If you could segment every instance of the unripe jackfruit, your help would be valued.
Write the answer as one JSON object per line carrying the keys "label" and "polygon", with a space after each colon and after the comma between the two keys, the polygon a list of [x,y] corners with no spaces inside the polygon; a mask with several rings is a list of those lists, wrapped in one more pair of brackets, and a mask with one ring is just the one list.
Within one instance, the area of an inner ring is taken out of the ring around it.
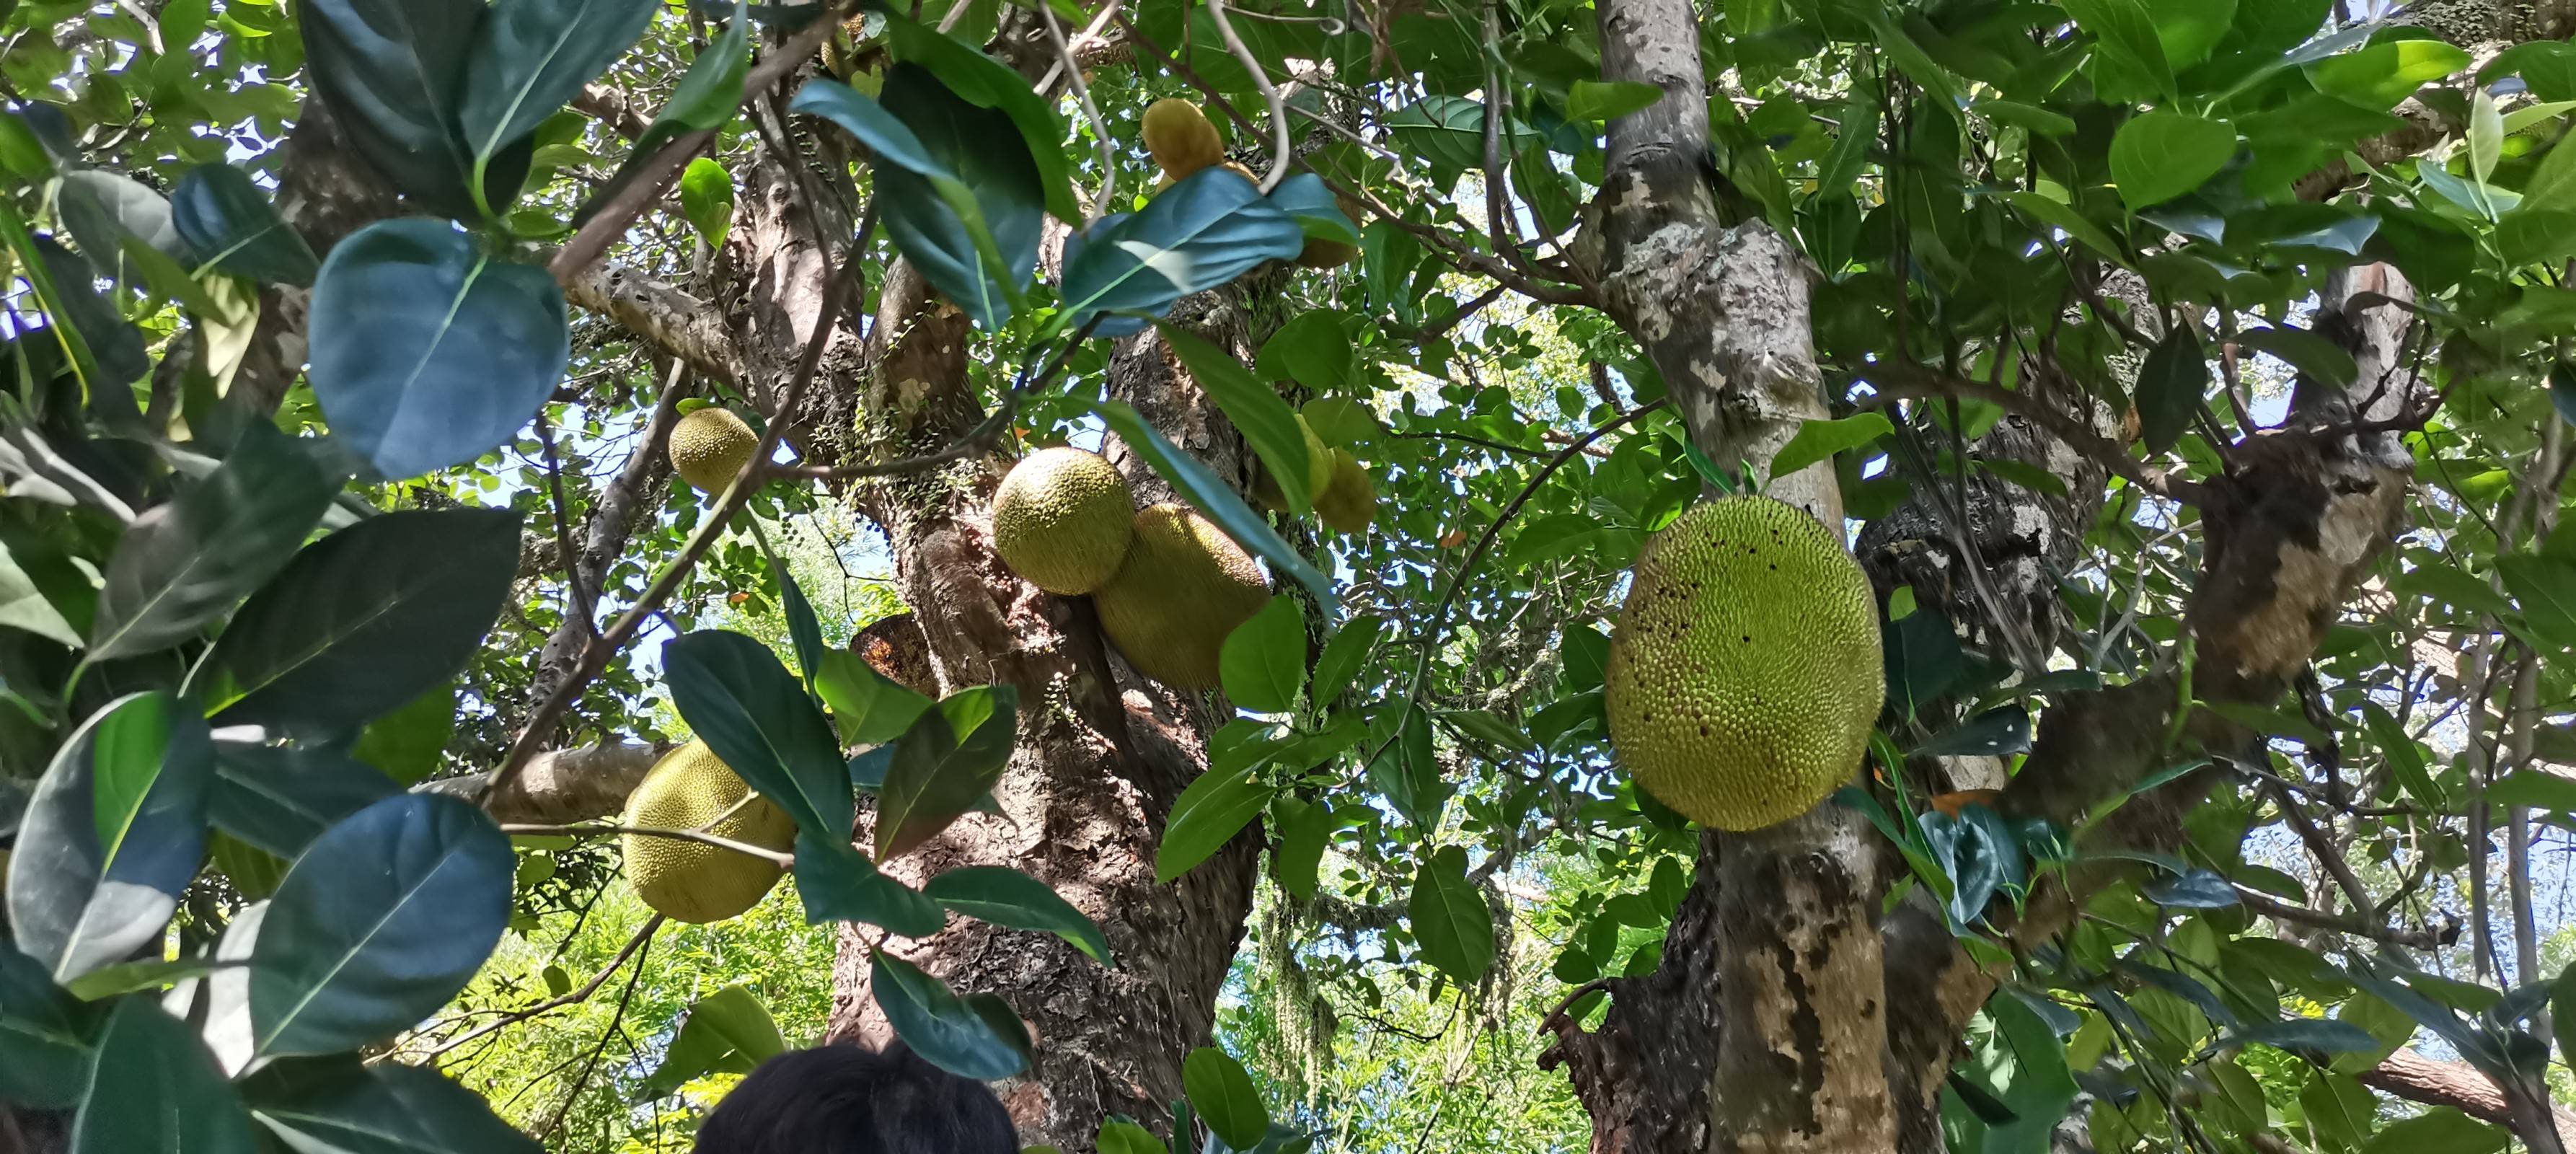
{"label": "unripe jackfruit", "polygon": [[[629,798],[621,823],[631,827],[690,830],[782,852],[793,845],[796,829],[792,818],[765,798],[757,796],[703,741],[694,741],[661,758]],[[669,837],[628,833],[621,839],[626,873],[637,894],[651,909],[685,923],[715,922],[737,916],[762,900],[784,872],[774,863],[717,846]]]}
{"label": "unripe jackfruit", "polygon": [[1176,181],[1224,161],[1223,145],[1215,127],[1196,104],[1182,98],[1165,98],[1150,105],[1143,115],[1142,128],[1143,142],[1163,171]]}
{"label": "unripe jackfruit", "polygon": [[[1296,419],[1306,452],[1306,492],[1310,507],[1322,500],[1334,477],[1334,455],[1301,414]],[[1257,505],[1273,512],[1286,513],[1290,511],[1277,478],[1264,462],[1257,462],[1260,466],[1254,475],[1250,494]]]}
{"label": "unripe jackfruit", "polygon": [[1164,502],[1139,511],[1134,517],[1134,542],[1117,574],[1092,595],[1105,633],[1136,670],[1177,689],[1209,689],[1220,684],[1219,655],[1226,636],[1260,610],[1269,596],[1267,584],[1253,558],[1214,524],[1187,506]]}
{"label": "unripe jackfruit", "polygon": [[1316,509],[1327,525],[1342,533],[1362,533],[1373,523],[1377,501],[1372,478],[1347,451],[1338,448],[1331,450],[1334,465],[1329,486],[1316,501]]}
{"label": "unripe jackfruit", "polygon": [[672,428],[668,443],[669,458],[675,471],[692,486],[708,493],[722,492],[758,449],[759,436],[738,416],[723,407],[710,406],[682,415]]}
{"label": "unripe jackfruit", "polygon": [[1613,749],[1640,786],[1663,803],[1707,827],[1745,832],[1803,814],[1853,778],[1885,693],[1876,604],[1867,578],[1836,535],[1797,507],[1766,497],[1731,497],[1697,505],[1645,542],[1614,632],[1606,674],[1605,703]]}
{"label": "unripe jackfruit", "polygon": [[1021,461],[1005,477],[992,504],[992,526],[995,551],[1013,571],[1043,589],[1063,596],[1090,593],[1110,578],[1126,556],[1132,536],[1133,505],[1128,486],[1114,466],[1095,453],[1067,447],[1042,449]]}

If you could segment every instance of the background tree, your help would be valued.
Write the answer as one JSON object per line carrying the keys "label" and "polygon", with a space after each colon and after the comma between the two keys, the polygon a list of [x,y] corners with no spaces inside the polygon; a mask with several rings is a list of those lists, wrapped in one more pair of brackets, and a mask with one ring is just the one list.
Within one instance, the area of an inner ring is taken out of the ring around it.
{"label": "background tree", "polygon": [[[1559,1145],[1578,1107],[1594,1150],[2564,1149],[2550,1088],[2571,1048],[2564,883],[2576,567],[2559,538],[2576,211],[2576,57],[2564,4],[1786,0],[1060,7],[435,0],[18,4],[6,26],[10,386],[0,407],[0,834],[10,845],[0,1084],[19,1138],[76,1149],[247,1148],[263,1133],[309,1149],[428,1149],[674,1147],[728,1075],[790,1040],[890,1037],[1001,1087],[1028,1141],[1073,1148]],[[1756,489],[1846,529],[1882,611],[1890,702],[1853,784],[1804,817],[1748,835],[1702,833],[1628,783],[1603,732],[1607,632],[1641,541],[1705,493]],[[1274,599],[1226,640],[1221,693],[1178,690],[1136,671],[1085,598],[1044,594],[999,561],[986,508],[1012,461],[1064,439],[1103,450],[1143,502],[1186,502],[1265,562]],[[627,901],[612,820],[657,754],[693,735],[795,818],[794,883],[742,922],[681,931]],[[1236,162],[1158,186],[1143,111],[1172,95],[1203,103]],[[749,420],[757,451],[709,493],[670,477],[671,430],[711,403]],[[1374,524],[1336,531],[1309,512],[1299,418],[1375,486]]]}

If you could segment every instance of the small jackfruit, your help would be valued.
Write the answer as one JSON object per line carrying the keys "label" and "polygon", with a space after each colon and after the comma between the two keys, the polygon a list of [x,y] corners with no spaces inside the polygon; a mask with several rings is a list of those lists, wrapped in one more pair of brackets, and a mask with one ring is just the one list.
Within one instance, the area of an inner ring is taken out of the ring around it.
{"label": "small jackfruit", "polygon": [[[1296,419],[1302,436],[1307,458],[1307,496],[1310,507],[1321,501],[1333,478],[1334,459],[1330,450],[1300,414]],[[1256,460],[1249,494],[1257,506],[1272,512],[1289,513],[1291,509],[1282,492],[1278,479],[1265,461]]]}
{"label": "small jackfruit", "polygon": [[1698,504],[1645,542],[1615,628],[1606,672],[1605,705],[1613,748],[1638,784],[1662,803],[1704,825],[1731,832],[1759,829],[1805,813],[1853,778],[1885,694],[1876,602],[1867,578],[1836,535],[1804,511],[1772,498],[1745,496]]}
{"label": "small jackfruit", "polygon": [[1090,593],[1115,574],[1132,541],[1133,502],[1127,484],[1115,467],[1097,454],[1069,447],[1052,447],[1031,454],[1007,473],[991,505],[993,540],[997,554],[1017,575],[1050,592],[1066,596]]}
{"label": "small jackfruit", "polygon": [[1185,505],[1164,502],[1139,511],[1134,517],[1134,542],[1116,575],[1092,595],[1105,633],[1136,670],[1177,689],[1210,689],[1220,684],[1219,655],[1226,636],[1261,609],[1270,593],[1254,559],[1214,524]]}
{"label": "small jackfruit", "polygon": [[1143,142],[1163,171],[1176,181],[1224,161],[1223,145],[1216,128],[1194,102],[1175,97],[1157,100],[1144,111],[1142,126]]}
{"label": "small jackfruit", "polygon": [[1362,533],[1373,523],[1377,501],[1372,477],[1347,451],[1337,448],[1331,451],[1333,466],[1328,487],[1316,500],[1315,507],[1325,523],[1337,531],[1345,533]]}
{"label": "small jackfruit", "polygon": [[709,493],[722,492],[758,449],[759,436],[738,416],[723,407],[710,406],[682,415],[671,429],[667,450],[674,470],[693,487]]}
{"label": "small jackfruit", "polygon": [[[792,847],[796,831],[793,819],[764,797],[759,796],[702,741],[694,741],[662,757],[630,796],[621,823],[629,827],[690,830],[781,852]],[[716,846],[670,837],[629,833],[621,838],[626,873],[637,894],[651,909],[682,922],[705,923],[733,918],[761,901],[784,872],[775,863]]]}

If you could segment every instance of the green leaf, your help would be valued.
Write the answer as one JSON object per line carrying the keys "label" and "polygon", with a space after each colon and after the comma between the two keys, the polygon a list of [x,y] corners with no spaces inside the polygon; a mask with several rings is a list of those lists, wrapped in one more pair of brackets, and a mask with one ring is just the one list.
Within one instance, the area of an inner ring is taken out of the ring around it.
{"label": "green leaf", "polygon": [[1221,679],[1227,695],[1237,707],[1257,712],[1278,713],[1293,709],[1305,677],[1307,656],[1305,622],[1294,599],[1274,595],[1257,614],[1233,631],[1223,642],[1220,658]]}
{"label": "green leaf", "polygon": [[[1372,749],[1380,751],[1366,768],[1370,782],[1387,798],[1388,803],[1420,832],[1435,831],[1450,793],[1435,757],[1430,716],[1419,704],[1379,715],[1402,727],[1385,735],[1371,731]],[[1386,742],[1386,735],[1396,738],[1391,744]]]}
{"label": "green leaf", "polygon": [[2269,353],[2322,383],[2338,389],[2349,388],[2358,377],[2358,367],[2351,353],[2326,338],[2306,329],[2286,327],[2256,328],[2239,332],[2235,339],[2240,346]]}
{"label": "green leaf", "polygon": [[1346,447],[1371,442],[1383,431],[1374,413],[1365,403],[1349,397],[1329,396],[1306,402],[1301,411],[1309,426],[1328,447]]}
{"label": "green leaf", "polygon": [[62,174],[57,191],[58,212],[98,277],[130,286],[135,282],[124,270],[120,253],[127,238],[137,239],[152,249],[175,258],[187,256],[187,246],[173,226],[170,202],[162,194],[128,177],[100,169],[78,169]]}
{"label": "green leaf", "polygon": [[635,43],[662,4],[657,0],[509,0],[474,24],[456,121],[472,163],[472,186],[482,190],[481,208],[486,216],[497,216],[518,193],[518,181],[501,181],[515,146],[527,143],[538,127]]}
{"label": "green leaf", "polygon": [[2259,1043],[2290,1051],[2311,1051],[2334,1054],[2372,1052],[2380,1043],[2367,1032],[2349,1023],[2324,1018],[2294,1018],[2261,1024],[2231,1036],[2227,1044]]}
{"label": "green leaf", "polygon": [[107,569],[91,634],[90,661],[161,650],[196,637],[205,625],[277,573],[321,518],[336,488],[310,455],[266,422],[249,422],[223,464],[128,526]]}
{"label": "green leaf", "polygon": [[1298,172],[1287,176],[1266,197],[1272,205],[1296,220],[1307,238],[1356,245],[1360,238],[1359,230],[1319,175],[1309,172]]}
{"label": "green leaf", "polygon": [[[1304,249],[1305,234],[1300,222],[1261,196],[1255,184],[1221,167],[1211,167],[1187,177],[1157,195],[1137,213],[1107,216],[1067,239],[1060,292],[1066,315],[1077,324],[1102,311],[1160,316],[1184,296],[1226,284],[1268,260],[1294,260]],[[1120,335],[1120,326],[1103,323],[1095,335]]]}
{"label": "green leaf", "polygon": [[1909,752],[1907,756],[1996,756],[2029,751],[2031,742],[2029,711],[2017,704],[2008,704],[1982,713],[1930,738]]}
{"label": "green leaf", "polygon": [[941,700],[935,710],[925,711],[895,747],[892,763],[879,791],[874,831],[878,859],[892,860],[927,842],[988,795],[1007,767],[1016,741],[1018,695],[1015,686],[999,684],[964,689]]}
{"label": "green leaf", "polygon": [[1121,440],[1239,545],[1269,561],[1276,571],[1306,586],[1328,614],[1337,601],[1330,581],[1284,541],[1242,499],[1240,495],[1195,458],[1177,449],[1125,402],[1112,400],[1097,403],[1093,409]]}
{"label": "green leaf", "polygon": [[[1289,320],[1264,342],[1253,369],[1265,380],[1292,380],[1316,394],[1358,391],[1361,387],[1355,353],[1338,311],[1326,308],[1308,310]],[[1327,435],[1322,425],[1315,425],[1316,433],[1331,443],[1348,444],[1348,439],[1337,440]],[[1311,426],[1315,420],[1310,410],[1308,419]],[[1309,402],[1309,410],[1322,401]]]}
{"label": "green leaf", "polygon": [[2236,150],[2236,131],[2224,122],[2167,110],[2158,110],[2133,118],[2116,130],[2110,148],[2110,169],[2123,203],[2133,212],[2167,201],[2193,190],[2224,167]]}
{"label": "green leaf", "polygon": [[2167,452],[2178,441],[2204,400],[2210,377],[2199,340],[2189,325],[2177,325],[2149,354],[2138,375],[2134,403],[2139,413],[2145,447],[2151,453]]}
{"label": "green leaf", "polygon": [[368,722],[350,748],[351,756],[407,786],[427,780],[440,769],[442,756],[455,731],[457,691],[453,681],[430,688],[405,704]]}
{"label": "green leaf", "polygon": [[466,463],[507,442],[529,421],[559,383],[570,352],[565,300],[553,277],[542,268],[490,259],[472,239],[443,222],[411,218],[374,224],[334,246],[316,281],[310,313],[311,387],[335,435],[362,455],[389,481]]}
{"label": "green leaf", "polygon": [[880,872],[869,858],[850,844],[846,834],[834,837],[803,830],[795,841],[795,867],[798,889],[809,922],[854,921],[883,927],[895,935],[922,938],[938,932],[947,919],[942,909],[925,895]]}
{"label": "green leaf", "polygon": [[2570,963],[2552,984],[2551,1003],[2551,1021],[2557,1047],[2562,1062],[2576,1063],[2576,963]]}
{"label": "green leaf", "polygon": [[773,653],[756,639],[729,631],[698,631],[664,644],[663,661],[673,704],[691,728],[727,766],[794,819],[800,830],[826,842],[847,843],[854,813],[851,783],[829,724]]}
{"label": "green leaf", "polygon": [[1270,1122],[1267,1110],[1243,1065],[1222,1050],[1212,1046],[1195,1049],[1184,1060],[1183,1085],[1191,1106],[1214,1134],[1228,1146],[1241,1152],[1255,1149],[1269,1132]]}
{"label": "green leaf", "polygon": [[[359,153],[406,195],[440,213],[467,218],[477,214],[475,195],[468,190],[475,158],[455,131],[470,47],[489,10],[481,0],[313,0],[295,10],[312,82]],[[518,173],[490,172],[494,183],[514,191],[526,173],[522,156]]]}
{"label": "green leaf", "polygon": [[879,950],[873,952],[870,989],[894,1030],[917,1054],[949,1072],[984,1082],[1014,1075],[1029,1066],[1026,1034],[1014,1019],[1009,1026],[1022,1032],[1016,1039],[1003,1033],[976,1007],[957,997],[944,983],[908,962]]}
{"label": "green leaf", "polygon": [[2171,99],[2176,91],[2172,64],[2166,56],[2161,37],[2142,0],[2066,0],[2060,5],[2095,42],[2097,54],[2131,70],[2144,79],[2158,92]]}
{"label": "green leaf", "polygon": [[683,212],[704,243],[711,249],[721,248],[730,231],[736,208],[735,182],[727,169],[713,158],[701,156],[691,161],[682,175],[680,189]]}
{"label": "green leaf", "polygon": [[292,861],[334,824],[401,790],[399,785],[376,769],[332,751],[223,741],[214,743],[209,815],[217,828],[277,857]]}
{"label": "green leaf", "polygon": [[1407,913],[1423,957],[1460,985],[1471,985],[1480,980],[1493,964],[1496,949],[1492,914],[1483,897],[1467,877],[1466,854],[1462,847],[1445,845],[1420,862],[1408,902]]}
{"label": "green leaf", "polygon": [[130,1154],[165,1151],[175,1154],[254,1154],[257,1149],[239,1095],[212,1063],[204,1045],[184,1023],[164,1012],[151,998],[121,998],[107,1019],[97,1046],[97,1068],[103,1073],[72,1120],[67,1147],[69,1154]]}
{"label": "green leaf", "polygon": [[431,1069],[395,1062],[363,1064],[352,1055],[284,1061],[268,1065],[244,1081],[241,1089],[253,1116],[295,1151],[319,1154],[540,1154],[540,1145],[495,1116],[490,1100]]}
{"label": "green leaf", "polygon": [[448,682],[465,668],[504,607],[518,572],[521,516],[513,509],[403,510],[371,517],[313,543],[244,605],[216,645],[213,663],[227,674],[240,695],[218,714],[222,724],[256,724],[299,733],[348,733]]}
{"label": "green leaf", "polygon": [[311,287],[321,265],[303,238],[278,213],[267,196],[242,169],[220,162],[192,168],[181,180],[171,199],[172,223],[200,261],[224,272],[266,283]]}
{"label": "green leaf", "polygon": [[1849,417],[1829,420],[1810,419],[1802,421],[1800,429],[1771,461],[1770,476],[1775,479],[1791,475],[1818,462],[1827,461],[1839,453],[1868,445],[1892,433],[1893,427],[1885,416],[1876,412],[1862,412]]}
{"label": "green leaf", "polygon": [[90,1079],[94,1057],[90,1039],[100,1013],[56,985],[39,962],[4,944],[0,944],[0,1099],[42,1109],[69,1109],[78,1105]]}
{"label": "green leaf", "polygon": [[1272,388],[1255,379],[1231,353],[1187,331],[1169,326],[1159,326],[1161,338],[1187,369],[1191,377],[1244,436],[1273,477],[1282,479],[1278,487],[1293,516],[1304,517],[1312,507],[1307,482],[1314,465],[1298,415]]}
{"label": "green leaf", "polygon": [[1256,758],[1240,766],[1222,770],[1213,765],[1191,782],[1175,801],[1156,855],[1157,881],[1169,883],[1215,854],[1247,826],[1279,792],[1277,788],[1255,779],[1254,774],[1265,762]]}
{"label": "green leaf", "polygon": [[2428,84],[2466,68],[2472,59],[2465,51],[2435,39],[2392,40],[2306,64],[2306,77],[2317,90],[2374,111],[2387,111]]}
{"label": "green leaf", "polygon": [[[1663,89],[1655,84],[1633,81],[1607,81],[1575,80],[1568,87],[1565,105],[1565,118],[1575,121],[1607,122],[1649,108],[1664,95]],[[1478,133],[1483,130],[1479,116]]]}
{"label": "green leaf", "polygon": [[2486,799],[2490,804],[2550,810],[2576,815],[2576,780],[2533,765],[2515,770],[2491,784],[2486,791]]}
{"label": "green leaf", "polygon": [[748,3],[738,2],[724,28],[699,52],[663,107],[629,149],[628,156],[611,179],[594,192],[575,218],[584,221],[635,179],[646,162],[671,139],[694,132],[717,132],[732,119],[743,97],[742,89],[749,68],[748,41],[751,19]]}
{"label": "green leaf", "polygon": [[2488,181],[2500,156],[2504,130],[2502,117],[2491,94],[2483,87],[2474,92],[2467,139],[2470,172],[2473,179],[2482,185]]}
{"label": "green leaf", "polygon": [[2465,1114],[2455,1107],[2441,1106],[2416,1116],[2387,1124],[2361,1146],[2361,1154],[2502,1154],[2512,1142],[2509,1131]]}
{"label": "green leaf", "polygon": [[2081,242],[2107,258],[2124,265],[2129,263],[2128,255],[2111,235],[2067,204],[2036,192],[2003,192],[2002,198],[2025,213]]}
{"label": "green leaf", "polygon": [[[86,573],[73,566],[67,557],[47,543],[30,535],[19,534],[0,542],[0,627],[20,629],[72,649],[82,648],[86,624],[94,617],[95,596]],[[78,626],[55,601],[56,595],[71,603],[71,612],[83,618]]]}
{"label": "green leaf", "polygon": [[516,860],[507,838],[481,810],[449,797],[406,793],[380,801],[334,826],[305,851],[271,900],[252,953],[249,1002],[257,1053],[264,1056],[327,1054],[377,1042],[422,1021],[462,989],[495,947],[510,918]]}
{"label": "green leaf", "polygon": [[2550,556],[2519,554],[2497,558],[2496,565],[2506,587],[2522,611],[2526,623],[2542,641],[2558,647],[2576,646],[2576,564]]}
{"label": "green leaf", "polygon": [[1348,621],[1328,639],[1315,665],[1312,696],[1317,705],[1328,706],[1334,703],[1350,685],[1386,627],[1383,619],[1368,614]]}
{"label": "green leaf", "polygon": [[1321,800],[1309,803],[1283,794],[1270,806],[1273,821],[1272,875],[1283,891],[1300,900],[1311,900],[1317,888],[1320,860],[1337,825],[1330,806]]}
{"label": "green leaf", "polygon": [[922,889],[927,896],[953,912],[1010,928],[1055,933],[1106,967],[1114,965],[1106,938],[1097,925],[1047,884],[1017,870],[998,866],[967,866],[948,869],[929,879]]}
{"label": "green leaf", "polygon": [[1990,98],[1979,101],[1972,110],[2002,123],[2019,127],[2043,136],[2072,136],[2079,126],[2073,119],[2050,109],[2006,100]]}
{"label": "green leaf", "polygon": [[1139,1125],[1113,1117],[1103,1120],[1095,1142],[1101,1154],[1170,1154],[1171,1147]]}
{"label": "green leaf", "polygon": [[762,1062],[789,1049],[770,1013],[751,990],[736,984],[693,1002],[658,1066],[630,1098],[641,1103],[675,1094],[683,1084],[712,1073],[748,1074]]}
{"label": "green leaf", "polygon": [[212,754],[209,732],[198,712],[167,691],[128,695],[101,708],[67,738],[37,784],[18,831],[7,879],[7,909],[17,948],[61,983],[120,961],[159,936],[202,858]]}
{"label": "green leaf", "polygon": [[886,23],[897,59],[920,65],[938,76],[957,97],[976,107],[998,110],[1010,119],[1036,165],[1047,212],[1070,224],[1085,219],[1071,188],[1071,167],[1061,146],[1067,134],[1050,101],[1040,98],[1024,76],[965,42],[894,12],[887,12]]}
{"label": "green leaf", "polygon": [[[2177,71],[2190,68],[2202,62],[2230,30],[2238,11],[2239,0],[2159,0],[2147,7],[2155,24],[2160,46],[2171,67]],[[2274,3],[2279,0],[2251,0],[2255,4]]]}
{"label": "green leaf", "polygon": [[899,738],[933,703],[931,699],[880,675],[859,656],[845,649],[826,649],[822,654],[814,686],[832,712],[835,724],[844,739],[852,745],[881,745]]}
{"label": "green leaf", "polygon": [[[1432,162],[1437,168],[1449,170],[1481,169],[1483,163],[1486,108],[1482,102],[1459,96],[1435,93],[1402,108],[1387,119],[1386,127],[1405,150]],[[1498,146],[1506,156],[1515,153],[1534,136],[1526,125],[1508,120],[1498,127]],[[1615,84],[1591,83],[1603,91],[1600,98],[1603,108],[1615,108],[1622,90]],[[1570,115],[1568,119],[1590,119]]]}

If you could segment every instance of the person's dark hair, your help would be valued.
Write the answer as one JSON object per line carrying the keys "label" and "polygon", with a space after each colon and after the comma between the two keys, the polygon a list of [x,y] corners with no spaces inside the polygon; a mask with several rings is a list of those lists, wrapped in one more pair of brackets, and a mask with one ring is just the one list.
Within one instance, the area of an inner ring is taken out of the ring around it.
{"label": "person's dark hair", "polygon": [[938,1069],[897,1041],[882,1052],[851,1044],[829,1045],[779,1055],[765,1061],[726,1095],[698,1129],[697,1154],[1017,1154],[1020,1148],[1010,1115],[987,1085]]}

